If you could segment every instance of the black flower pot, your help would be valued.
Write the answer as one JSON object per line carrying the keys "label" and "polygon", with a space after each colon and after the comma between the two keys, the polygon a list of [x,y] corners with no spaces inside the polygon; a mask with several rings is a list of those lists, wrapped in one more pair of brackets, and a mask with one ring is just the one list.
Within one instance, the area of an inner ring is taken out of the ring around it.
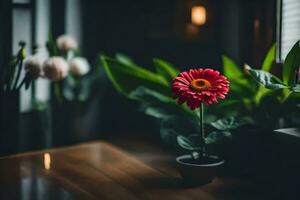
{"label": "black flower pot", "polygon": [[183,155],[176,158],[177,165],[183,179],[184,184],[188,186],[199,185],[210,183],[217,174],[217,172],[224,163],[225,161],[221,159],[216,156],[205,156],[201,158],[198,160],[193,159],[191,155],[187,154],[189,155]]}

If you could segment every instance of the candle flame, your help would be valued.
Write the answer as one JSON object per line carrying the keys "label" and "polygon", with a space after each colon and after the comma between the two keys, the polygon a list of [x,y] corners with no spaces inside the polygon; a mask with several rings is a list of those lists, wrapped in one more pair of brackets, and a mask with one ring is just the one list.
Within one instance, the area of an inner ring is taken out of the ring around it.
{"label": "candle flame", "polygon": [[44,156],[44,166],[46,170],[50,170],[51,166],[51,157],[49,153],[45,153]]}

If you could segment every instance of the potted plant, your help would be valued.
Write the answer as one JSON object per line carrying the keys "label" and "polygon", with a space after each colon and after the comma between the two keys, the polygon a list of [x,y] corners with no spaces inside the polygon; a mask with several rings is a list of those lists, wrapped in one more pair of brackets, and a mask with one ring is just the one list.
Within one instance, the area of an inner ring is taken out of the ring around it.
{"label": "potted plant", "polygon": [[[153,59],[153,63],[156,70],[155,72],[148,70],[137,65],[134,61],[123,54],[118,54],[113,58],[105,56],[101,56],[102,64],[107,75],[117,90],[131,100],[139,101],[141,105],[141,109],[144,113],[160,120],[160,134],[162,139],[179,155],[189,152],[189,154],[176,158],[181,167],[183,176],[191,183],[202,183],[209,182],[214,176],[214,169],[218,166],[225,162],[221,159],[211,155],[222,155],[216,146],[224,144],[231,138],[231,131],[246,124],[252,123],[250,119],[230,117],[219,119],[208,117],[204,119],[203,114],[207,108],[202,104],[212,104],[216,102],[218,98],[224,98],[229,89],[229,84],[224,76],[221,76],[217,71],[210,69],[200,69],[195,71],[208,76],[216,76],[219,90],[214,90],[214,93],[206,91],[204,96],[202,95],[200,99],[194,99],[187,93],[192,93],[196,91],[196,87],[201,87],[202,80],[195,80],[193,83],[195,88],[191,89],[191,84],[192,80],[182,80],[188,72],[184,72],[180,74],[178,69],[166,61],[158,58]],[[207,161],[206,165],[210,172],[210,176],[199,175],[199,177],[195,176],[189,176],[192,171],[186,168],[191,167],[200,166],[204,166],[204,161]],[[171,86],[176,94],[181,105],[177,104],[173,94],[170,89]],[[187,90],[185,96],[180,96],[185,91],[179,87],[186,83],[185,89]],[[204,134],[204,123],[207,124],[206,129],[210,134]],[[202,84],[210,84],[205,78]],[[194,112],[197,107],[202,112]],[[199,121],[202,128],[199,131]],[[186,104],[181,104],[185,101],[189,102]],[[191,163],[184,165],[183,163]]]}
{"label": "potted plant", "polygon": [[273,165],[278,166],[277,164],[280,159],[277,156],[278,146],[282,146],[282,141],[275,137],[273,130],[278,128],[299,126],[299,95],[298,89],[299,85],[298,79],[300,60],[300,47],[298,41],[290,51],[284,61],[282,70],[280,65],[275,65],[276,45],[273,45],[265,57],[260,69],[254,69],[246,64],[243,68],[234,63],[234,61],[223,55],[223,63],[224,73],[228,78],[231,83],[231,92],[227,99],[229,103],[223,102],[219,105],[219,109],[226,114],[228,110],[236,110],[235,116],[239,118],[245,116],[252,119],[254,125],[247,129],[240,130],[236,133],[231,145],[227,149],[227,159],[232,168],[231,171],[253,179],[266,180],[271,179],[276,171],[274,166],[271,171],[269,167]]}
{"label": "potted plant", "polygon": [[178,143],[181,147],[191,151],[190,154],[180,156],[176,158],[180,171],[185,181],[192,184],[194,183],[205,184],[211,182],[216,175],[217,168],[224,164],[224,160],[216,156],[210,154],[208,150],[207,145],[213,142],[216,142],[216,137],[221,137],[220,135],[227,137],[231,134],[226,131],[214,131],[207,135],[205,134],[204,121],[204,105],[208,106],[211,104],[217,103],[219,98],[224,99],[229,90],[229,82],[226,77],[222,76],[219,72],[212,69],[204,69],[201,68],[197,69],[192,69],[180,73],[173,81],[172,86],[172,90],[174,94],[178,99],[178,104],[186,103],[191,110],[199,109],[199,126],[200,128],[198,133],[187,137],[181,135],[177,136]]}

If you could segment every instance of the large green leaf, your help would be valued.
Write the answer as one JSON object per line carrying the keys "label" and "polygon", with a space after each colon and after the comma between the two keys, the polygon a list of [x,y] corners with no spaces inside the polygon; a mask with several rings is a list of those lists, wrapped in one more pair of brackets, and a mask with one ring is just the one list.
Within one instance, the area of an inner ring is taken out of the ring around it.
{"label": "large green leaf", "polygon": [[174,114],[170,109],[163,107],[162,107],[155,105],[144,105],[146,104],[142,105],[141,110],[147,115],[154,117],[158,119],[164,119],[174,116]]}
{"label": "large green leaf", "polygon": [[[257,87],[256,85],[253,85],[253,89],[251,86],[250,88],[250,82],[247,86],[247,84],[241,84],[233,81],[231,82],[230,83],[230,91],[229,95],[230,95],[237,98],[241,100],[241,98],[246,97],[250,98],[253,97],[253,96],[256,91],[254,89],[258,88]],[[247,81],[245,78],[244,81]],[[258,85],[257,82],[256,84]]]}
{"label": "large green leaf", "polygon": [[294,84],[295,84],[295,73],[296,69],[298,69],[300,65],[300,40],[295,43],[295,44],[289,52],[286,58],[285,59],[283,66],[283,82],[288,85],[291,86]]}
{"label": "large green leaf", "polygon": [[272,91],[273,90],[268,89],[263,86],[260,86],[257,91],[254,97],[254,103],[255,101],[256,105],[260,105],[261,101],[265,96],[269,95]]}
{"label": "large green leaf", "polygon": [[211,122],[210,125],[219,130],[224,131],[235,129],[244,125],[250,124],[252,123],[251,119],[247,118],[241,118],[230,117],[226,118],[220,119],[214,122]]}
{"label": "large green leaf", "polygon": [[275,60],[276,52],[276,44],[273,44],[271,48],[269,50],[263,62],[261,70],[268,71],[269,73]]}
{"label": "large green leaf", "polygon": [[175,100],[172,98],[156,91],[142,86],[139,86],[139,87],[132,91],[129,95],[130,98],[138,100],[143,102],[152,103],[156,103],[160,102],[167,103],[175,103]]}
{"label": "large green leaf", "polygon": [[233,60],[228,57],[223,55],[222,57],[223,67],[223,72],[225,76],[229,79],[230,83],[230,87],[231,93],[232,93],[236,96],[245,96],[245,95],[253,93],[253,88],[251,82],[246,76],[241,69]]}
{"label": "large green leaf", "polygon": [[179,73],[179,70],[173,66],[173,65],[166,61],[158,58],[154,58],[153,61],[154,65],[156,69],[157,73],[164,77],[165,79],[171,83],[171,82],[175,76],[176,77]]}
{"label": "large green leaf", "polygon": [[156,118],[163,119],[176,115],[184,116],[188,117],[193,116],[195,116],[195,113],[188,110],[183,106],[178,105],[174,99],[162,94],[158,92],[141,86],[136,89],[129,94],[129,98],[135,99],[142,102],[141,111],[142,111],[146,114]]}
{"label": "large green leaf", "polygon": [[262,84],[265,88],[270,89],[279,89],[288,88],[279,78],[268,72],[261,70],[257,70],[250,68],[252,67],[247,66],[247,70],[250,74],[258,83]]}
{"label": "large green leaf", "polygon": [[296,84],[292,89],[295,93],[296,92],[300,93],[300,84]]}
{"label": "large green leaf", "polygon": [[[276,56],[276,44],[273,44],[271,48],[269,50],[264,60],[262,65],[261,70],[265,71],[270,72],[274,63]],[[264,96],[268,94],[269,90],[265,88],[266,87],[260,85],[257,89],[257,91],[254,98],[255,103],[258,105],[260,104],[261,100]]]}
{"label": "large green leaf", "polygon": [[202,145],[197,144],[189,138],[182,135],[178,135],[177,137],[177,141],[180,147],[184,148],[184,149],[193,151],[200,150],[202,146]]}
{"label": "large green leaf", "polygon": [[163,77],[143,68],[137,66],[131,65],[126,65],[112,58],[104,56],[101,56],[100,58],[105,71],[108,76],[117,90],[128,97],[131,92],[140,86],[144,86],[153,90],[158,91],[164,94],[170,95],[170,91],[169,84]]}
{"label": "large green leaf", "polygon": [[212,144],[224,142],[226,140],[231,139],[231,137],[232,137],[230,132],[228,131],[214,131],[210,133],[209,133],[207,137],[205,139],[205,143],[208,144]]}
{"label": "large green leaf", "polygon": [[177,143],[177,136],[180,135],[186,136],[191,135],[198,132],[199,130],[198,122],[198,118],[196,117],[188,117],[180,115],[175,115],[173,116],[162,120],[161,123],[160,133],[163,140],[168,143],[172,145],[176,145]]}
{"label": "large green leaf", "polygon": [[133,60],[134,59],[131,59],[128,55],[121,53],[117,53],[115,56],[116,60],[120,62],[121,63],[125,64],[126,65],[136,65]]}
{"label": "large green leaf", "polygon": [[242,71],[239,67],[233,60],[228,57],[223,55],[222,57],[223,67],[223,73],[229,80],[239,82],[239,79],[244,76],[243,72]]}

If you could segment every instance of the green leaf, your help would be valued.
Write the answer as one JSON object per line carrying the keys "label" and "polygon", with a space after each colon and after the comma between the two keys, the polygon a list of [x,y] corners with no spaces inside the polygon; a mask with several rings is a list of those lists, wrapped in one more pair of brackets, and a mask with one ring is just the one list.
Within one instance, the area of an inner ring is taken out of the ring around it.
{"label": "green leaf", "polygon": [[190,111],[190,110],[185,109],[185,107],[181,105],[178,105],[174,99],[162,94],[158,92],[141,86],[136,89],[129,94],[129,98],[137,100],[143,103],[141,109],[146,114],[152,116],[156,118],[163,119],[174,115],[187,116],[189,117],[195,115],[195,113]]}
{"label": "green leaf", "polygon": [[191,135],[199,130],[198,122],[198,118],[196,116],[194,117],[188,117],[180,115],[176,115],[162,120],[161,123],[160,133],[163,140],[167,143],[172,145],[177,144],[177,136],[180,135]]}
{"label": "green leaf", "polygon": [[[244,98],[242,97],[247,97],[251,98],[254,95],[255,91],[254,89],[258,88],[255,86],[254,85],[252,89],[250,86],[250,85],[238,83],[233,81],[231,82],[230,83],[230,93],[229,95],[236,97],[239,99]],[[246,78],[245,81],[247,81]],[[256,82],[255,83],[258,85]]]}
{"label": "green leaf", "polygon": [[297,84],[291,89],[295,92],[300,92],[300,84]]}
{"label": "green leaf", "polygon": [[131,59],[128,55],[121,53],[117,53],[115,56],[116,60],[123,64],[128,65],[136,65],[133,60],[134,59]]}
{"label": "green leaf", "polygon": [[228,57],[223,55],[222,57],[223,67],[223,74],[230,80],[237,80],[244,76],[243,72],[242,71],[239,67],[233,60]]}
{"label": "green leaf", "polygon": [[268,89],[263,86],[260,86],[257,91],[254,97],[254,103],[255,101],[256,105],[260,105],[261,102],[264,97],[270,94],[273,90]]}
{"label": "green leaf", "polygon": [[174,99],[156,91],[142,86],[139,86],[139,87],[132,91],[129,95],[130,98],[138,100],[144,102],[159,102],[170,103],[174,103],[175,101]]}
{"label": "green leaf", "polygon": [[177,136],[177,141],[180,147],[184,148],[185,149],[193,151],[196,150],[200,150],[201,148],[202,147],[196,144],[190,139],[187,137],[180,135]]}
{"label": "green leaf", "polygon": [[295,44],[289,52],[286,57],[283,66],[283,82],[287,85],[292,86],[294,83],[295,85],[295,73],[296,69],[298,69],[300,65],[300,40],[295,43]]}
{"label": "green leaf", "polygon": [[154,65],[156,69],[157,73],[164,77],[170,84],[174,77],[175,77],[179,74],[179,70],[177,69],[171,64],[164,60],[158,58],[154,58],[153,61]]}
{"label": "green leaf", "polygon": [[159,119],[163,119],[167,118],[176,114],[175,109],[178,109],[178,107],[173,99],[162,94],[144,87],[140,86],[129,94],[129,98],[134,99],[135,99],[142,102],[142,105],[140,109],[143,112],[148,115]]}
{"label": "green leaf", "polygon": [[224,131],[235,129],[244,125],[251,124],[252,122],[252,120],[246,117],[242,118],[229,117],[227,118],[220,119],[214,122],[211,122],[210,125],[219,130]]}
{"label": "green leaf", "polygon": [[153,105],[149,105],[147,106],[142,106],[142,109],[145,114],[159,119],[165,119],[170,117],[174,115],[174,113],[170,112],[168,109],[161,107]]}
{"label": "green leaf", "polygon": [[271,48],[269,50],[263,62],[261,70],[263,70],[269,72],[270,72],[270,71],[275,60],[276,52],[276,44],[273,44]]}
{"label": "green leaf", "polygon": [[279,89],[288,88],[279,78],[270,73],[265,71],[252,69],[252,68],[247,65],[247,67],[246,69],[250,74],[258,83],[262,84],[265,88],[270,89]]}
{"label": "green leaf", "polygon": [[169,83],[162,77],[152,72],[140,67],[132,65],[125,65],[114,59],[105,56],[101,56],[100,58],[105,71],[108,77],[111,81],[116,89],[121,93],[130,98],[129,94],[134,90],[140,86],[143,86],[156,91],[160,92],[164,94],[171,95],[170,92]]}
{"label": "green leaf", "polygon": [[[261,70],[269,72],[271,71],[273,64],[275,60],[276,54],[276,44],[273,44],[271,48],[269,50],[263,62]],[[263,98],[271,91],[267,89],[264,86],[260,85],[258,89],[257,87],[256,93],[254,97],[254,102],[255,100],[256,105],[259,105],[262,99]]]}
{"label": "green leaf", "polygon": [[234,94],[237,96],[244,96],[253,93],[253,88],[251,82],[251,80],[247,78],[247,77],[243,72],[242,70],[233,60],[226,56],[222,56],[223,68],[223,72],[225,76],[229,79],[230,83],[230,88],[233,94]]}
{"label": "green leaf", "polygon": [[226,131],[212,131],[214,132],[209,133],[207,137],[205,139],[205,143],[208,144],[212,144],[224,142],[226,140],[231,139],[232,136],[230,132]]}

